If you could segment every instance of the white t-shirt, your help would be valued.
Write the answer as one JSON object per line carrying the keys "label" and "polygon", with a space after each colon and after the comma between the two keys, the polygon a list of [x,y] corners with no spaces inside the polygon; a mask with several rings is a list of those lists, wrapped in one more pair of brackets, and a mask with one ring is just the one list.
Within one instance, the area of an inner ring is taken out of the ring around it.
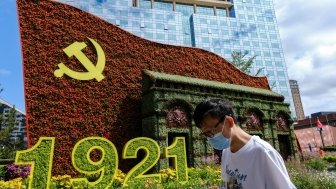
{"label": "white t-shirt", "polygon": [[278,152],[268,143],[257,136],[252,136],[248,143],[243,146],[240,150],[234,153],[231,152],[230,148],[223,150],[222,159],[221,170],[222,174],[222,178],[226,183],[226,189],[294,189],[296,188],[292,183],[289,177],[285,166],[282,158]]}

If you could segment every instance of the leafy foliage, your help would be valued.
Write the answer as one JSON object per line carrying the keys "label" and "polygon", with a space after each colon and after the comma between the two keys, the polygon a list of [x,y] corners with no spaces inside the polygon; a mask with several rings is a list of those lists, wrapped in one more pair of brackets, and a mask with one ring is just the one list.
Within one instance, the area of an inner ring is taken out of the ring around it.
{"label": "leafy foliage", "polygon": [[336,151],[336,146],[327,146],[329,147],[324,147],[323,150],[326,151]]}
{"label": "leafy foliage", "polygon": [[[290,176],[291,180],[295,186],[299,189],[329,189],[336,188],[336,183],[335,178],[332,177],[330,173],[325,170],[317,170],[313,168],[311,168],[311,164],[317,165],[324,164],[322,160],[316,159],[314,161],[310,161],[307,165],[307,163],[293,162],[287,162],[287,169]],[[318,164],[317,161],[321,161]],[[322,166],[318,166],[316,167],[320,167]]]}
{"label": "leafy foliage", "polygon": [[[249,57],[246,61],[246,55],[249,53],[243,53],[240,51],[233,51],[231,55],[232,59],[232,63],[238,68],[242,71],[246,73],[247,74],[251,74],[251,67],[253,66],[254,60],[256,57],[256,55]],[[256,73],[255,76],[258,76],[264,68],[259,68]]]}
{"label": "leafy foliage", "polygon": [[330,163],[335,162],[336,164],[336,155],[327,155],[323,157],[323,161],[324,160]]}
{"label": "leafy foliage", "polygon": [[327,163],[318,159],[312,159],[307,162],[306,163],[309,168],[316,170],[322,171],[326,169],[327,167]]}
{"label": "leafy foliage", "polygon": [[23,141],[24,136],[22,134],[19,136],[19,140],[11,140],[11,134],[15,128],[16,124],[16,111],[14,106],[13,108],[11,108],[9,113],[6,117],[2,114],[0,114],[0,159],[14,159],[16,150],[24,149],[24,139]]}
{"label": "leafy foliage", "polygon": [[1,113],[0,118],[0,123],[3,123],[1,124],[0,125],[0,144],[3,146],[9,147],[11,146],[10,139],[10,135],[13,130],[14,130],[15,126],[15,108],[13,107],[10,111],[7,118],[3,115]]}
{"label": "leafy foliage", "polygon": [[5,179],[6,169],[6,165],[0,165],[0,180],[4,180]]}

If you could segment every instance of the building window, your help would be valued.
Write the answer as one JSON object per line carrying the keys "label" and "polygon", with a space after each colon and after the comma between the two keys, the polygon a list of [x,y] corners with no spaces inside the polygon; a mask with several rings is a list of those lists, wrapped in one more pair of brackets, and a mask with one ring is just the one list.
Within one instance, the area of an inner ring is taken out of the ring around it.
{"label": "building window", "polygon": [[[272,48],[280,48],[280,47],[279,43],[273,43],[271,44]],[[270,35],[270,36],[272,39],[274,38]]]}
{"label": "building window", "polygon": [[216,12],[217,16],[227,17],[227,13],[226,9],[220,8],[216,8]]}
{"label": "building window", "polygon": [[279,76],[284,77],[285,75],[284,71],[277,71],[277,76]]}
{"label": "building window", "polygon": [[279,52],[273,52],[273,57],[280,58],[281,58],[281,53]]}
{"label": "building window", "polygon": [[270,34],[270,39],[274,40],[272,41],[278,40],[278,36],[275,34]]}
{"label": "building window", "polygon": [[250,21],[254,21],[254,16],[252,15],[248,15],[248,20]]}
{"label": "building window", "polygon": [[269,47],[269,43],[267,42],[261,42],[262,47],[267,48]]}
{"label": "building window", "polygon": [[173,11],[173,4],[170,2],[166,2],[158,0],[155,0],[154,5],[154,9],[158,9],[162,10]]}
{"label": "building window", "polygon": [[235,17],[235,12],[234,7],[231,7],[229,10],[229,17],[235,18],[236,16]]}
{"label": "building window", "polygon": [[271,57],[271,53],[267,51],[264,51],[263,53],[264,57]]}
{"label": "building window", "polygon": [[279,85],[282,87],[287,87],[287,82],[285,81],[279,81]]}
{"label": "building window", "polygon": [[171,40],[176,41],[176,35],[170,34],[168,36],[168,40]]}
{"label": "building window", "polygon": [[107,1],[105,0],[96,0],[96,3],[100,4],[98,3],[102,4],[100,3],[105,3]]}
{"label": "building window", "polygon": [[156,33],[156,38],[160,40],[165,40],[165,34],[161,33]]}
{"label": "building window", "polygon": [[185,16],[189,16],[194,13],[194,9],[193,5],[185,4],[176,3],[176,12],[180,12]]}
{"label": "building window", "polygon": [[140,13],[139,9],[131,9],[130,11],[132,16],[135,17],[139,18],[140,17]]}
{"label": "building window", "polygon": [[151,7],[151,1],[149,0],[140,0],[139,3],[139,7],[143,8],[147,8],[150,9]]}
{"label": "building window", "polygon": [[197,6],[196,13],[197,14],[209,15],[214,16],[214,8],[212,7],[201,6]]}
{"label": "building window", "polygon": [[120,20],[120,25],[126,27],[128,26],[128,21],[126,20]]}
{"label": "building window", "polygon": [[273,70],[267,70],[268,77],[269,76],[274,76],[275,75]]}
{"label": "building window", "polygon": [[272,65],[272,61],[265,61],[265,65],[269,67],[270,67],[274,66]]}
{"label": "building window", "polygon": [[283,67],[283,65],[281,61],[275,61],[275,66],[279,67]]}

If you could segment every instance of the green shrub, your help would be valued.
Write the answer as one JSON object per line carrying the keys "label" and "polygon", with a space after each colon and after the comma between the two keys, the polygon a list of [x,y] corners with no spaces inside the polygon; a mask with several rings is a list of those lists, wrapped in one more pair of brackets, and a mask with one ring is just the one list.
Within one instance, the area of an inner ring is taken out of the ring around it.
{"label": "green shrub", "polygon": [[336,146],[327,146],[329,147],[324,147],[323,150],[326,151],[336,151]]}
{"label": "green shrub", "polygon": [[6,169],[6,165],[0,165],[0,180],[4,180],[5,179]]}
{"label": "green shrub", "polygon": [[3,159],[8,160],[6,159],[13,160],[15,158],[16,152],[16,151],[10,148],[3,148],[5,149],[1,149],[0,152],[0,159]]}
{"label": "green shrub", "polygon": [[328,156],[324,156],[323,159],[324,160],[330,163],[335,162],[336,162],[336,155],[326,155]]}
{"label": "green shrub", "polygon": [[326,169],[327,167],[327,163],[322,160],[318,159],[312,159],[306,162],[307,166],[308,166],[313,169],[316,170],[322,171]]}
{"label": "green shrub", "polygon": [[316,164],[320,167],[320,163],[316,163],[318,161],[323,163],[323,161],[319,160],[312,161],[312,160],[308,162],[310,163],[303,163],[297,162],[295,163],[291,162],[287,162],[286,164],[288,172],[292,182],[297,188],[298,189],[332,189],[336,188],[336,182],[334,178],[330,175],[330,173],[324,170],[323,171],[312,168],[311,165],[316,166]]}
{"label": "green shrub", "polygon": [[15,160],[13,159],[0,159],[0,165],[6,165],[10,163],[14,163]]}

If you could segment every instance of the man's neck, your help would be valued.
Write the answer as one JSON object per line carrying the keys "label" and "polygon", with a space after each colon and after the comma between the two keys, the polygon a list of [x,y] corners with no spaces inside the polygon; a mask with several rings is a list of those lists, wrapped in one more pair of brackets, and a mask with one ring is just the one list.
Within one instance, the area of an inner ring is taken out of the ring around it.
{"label": "man's neck", "polygon": [[235,127],[235,134],[232,136],[231,141],[230,149],[232,153],[234,153],[238,151],[250,140],[252,136],[247,133],[244,131],[239,127]]}

